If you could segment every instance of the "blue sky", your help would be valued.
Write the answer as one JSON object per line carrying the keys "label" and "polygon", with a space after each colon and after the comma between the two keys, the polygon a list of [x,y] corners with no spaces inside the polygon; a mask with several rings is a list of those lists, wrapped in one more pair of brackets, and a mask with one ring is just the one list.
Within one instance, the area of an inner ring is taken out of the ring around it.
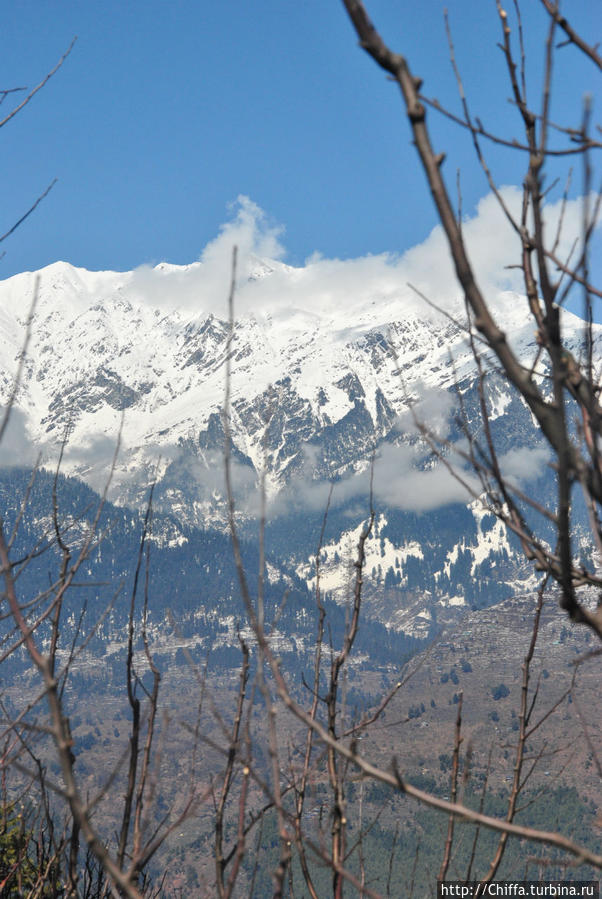
{"label": "blue sky", "polygon": [[[298,265],[316,251],[328,257],[350,258],[372,253],[400,253],[424,241],[436,223],[432,203],[417,161],[396,89],[358,47],[340,0],[223,0],[219,4],[196,0],[144,0],[19,0],[3,7],[0,64],[0,88],[35,84],[56,62],[76,34],[79,38],[66,64],[29,106],[0,132],[3,179],[0,229],[8,229],[55,176],[60,180],[38,210],[4,246],[0,278],[61,259],[92,269],[128,269],[165,260],[182,264],[196,259],[234,212],[228,207],[243,193],[265,211],[268,222],[284,225],[285,260]],[[513,129],[518,120],[508,98],[501,53],[494,46],[501,36],[493,0],[447,0],[457,56],[474,112],[493,127]],[[415,72],[425,77],[425,92],[458,109],[457,93],[450,67],[440,0],[426,0],[419,6],[397,0],[371,0],[366,5],[391,47],[407,54]],[[488,190],[467,136],[432,114],[435,145],[449,154],[444,169],[451,186],[460,167],[464,210],[471,215]],[[584,90],[595,91],[596,70],[567,49],[558,54],[553,117],[578,125]],[[528,73],[535,98],[540,92],[542,18],[537,0],[526,0],[525,33],[533,48]],[[491,149],[490,161],[499,184],[521,184],[520,154]],[[597,0],[571,0],[571,18],[591,39],[600,26]],[[582,173],[575,171],[575,194],[579,189]]]}

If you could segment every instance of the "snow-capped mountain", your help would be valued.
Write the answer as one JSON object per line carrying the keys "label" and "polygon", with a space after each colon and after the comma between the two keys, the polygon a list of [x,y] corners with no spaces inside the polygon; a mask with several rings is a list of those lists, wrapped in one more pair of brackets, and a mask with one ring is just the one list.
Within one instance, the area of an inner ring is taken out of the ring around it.
{"label": "snow-capped mountain", "polygon": [[[86,477],[96,442],[116,441],[123,413],[121,476],[131,466],[163,454],[166,463],[181,446],[223,450],[220,419],[224,398],[226,349],[228,333],[226,302],[221,317],[205,309],[202,295],[194,309],[175,309],[156,295],[164,277],[168,292],[172,274],[192,279],[200,263],[185,267],[158,265],[150,299],[134,273],[90,272],[60,262],[41,271],[25,374],[19,395],[19,408],[25,413],[27,434],[33,443],[48,448],[61,439],[68,425],[73,453],[67,453],[66,471]],[[362,307],[340,309],[327,304],[309,310],[278,302],[268,293],[267,302],[237,316],[232,341],[232,402],[233,436],[236,451],[258,471],[266,462],[272,490],[276,492],[302,463],[302,448],[322,436],[328,444],[336,434],[337,452],[322,454],[321,466],[334,476],[363,455],[351,443],[362,433],[371,439],[385,435],[408,401],[427,388],[449,388],[473,367],[463,331],[447,319],[405,310],[402,296],[377,301],[366,296]],[[23,340],[23,328],[38,276],[27,273],[0,283],[0,375],[4,402],[11,386]],[[518,297],[506,296],[514,341],[527,347],[532,338],[532,326]],[[267,283],[275,271],[264,263],[253,277]]]}
{"label": "snow-capped mountain", "polygon": [[[410,298],[408,289],[394,285],[380,296],[351,294],[347,305],[327,289],[309,295],[299,287],[304,272],[270,260],[255,260],[240,287],[243,305],[236,315],[232,339],[231,411],[234,465],[239,507],[249,517],[255,511],[258,475],[264,468],[274,542],[286,531],[290,555],[305,573],[309,546],[316,547],[315,522],[325,506],[329,480],[337,480],[337,501],[326,551],[339,560],[367,505],[369,459],[376,450],[375,497],[383,516],[368,563],[376,582],[391,592],[413,591],[424,607],[424,592],[440,595],[446,608],[463,604],[465,591],[458,594],[459,566],[477,580],[479,566],[508,557],[509,548],[493,519],[484,523],[482,509],[466,509],[471,498],[417,446],[408,410],[409,401],[424,399],[418,413],[437,430],[452,433],[456,387],[462,391],[469,415],[476,414],[474,362],[462,328],[462,304],[442,315]],[[90,272],[58,262],[36,274],[22,274],[0,283],[0,381],[3,403],[11,392],[29,309],[35,297],[29,345],[15,414],[1,462],[32,460],[39,450],[50,465],[67,430],[69,436],[62,469],[98,489],[106,478],[120,429],[122,441],[109,496],[120,505],[139,505],[155,470],[159,474],[157,503],[181,521],[199,525],[223,520],[223,410],[228,333],[226,300],[207,293],[200,262],[183,268],[164,264],[141,273]],[[491,415],[518,476],[540,475],[546,451],[537,442],[529,414],[495,374],[489,382]],[[523,301],[508,292],[495,299],[503,328],[526,359],[534,355],[533,326]],[[397,600],[382,589],[379,615],[393,622],[405,617],[392,609]],[[460,535],[455,523],[441,526],[440,506],[451,503],[446,521],[459,514],[471,526]],[[564,325],[578,347],[583,324],[566,312]],[[430,575],[409,581],[407,572],[427,558]],[[327,576],[327,589],[343,590],[343,567]],[[303,537],[301,549],[289,544],[291,528]],[[438,542],[437,559],[425,547]]]}

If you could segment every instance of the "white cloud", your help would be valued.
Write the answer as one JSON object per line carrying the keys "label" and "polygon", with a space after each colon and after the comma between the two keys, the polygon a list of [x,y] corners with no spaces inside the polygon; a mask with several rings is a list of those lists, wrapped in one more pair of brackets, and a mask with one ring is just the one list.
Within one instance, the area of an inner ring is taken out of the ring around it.
{"label": "white cloud", "polygon": [[[507,267],[521,262],[521,242],[494,194],[490,193],[479,201],[474,215],[463,220],[463,238],[480,288],[488,301],[495,301],[501,292],[511,290],[524,294],[523,276],[521,270]],[[399,267],[408,281],[440,306],[449,307],[461,295],[443,228],[437,225],[423,243],[407,251],[400,260]],[[582,220],[582,197],[567,201],[564,209],[562,229],[557,251],[559,258],[567,258],[575,240],[581,234]],[[522,203],[522,189],[512,186],[503,186],[499,192],[504,204],[515,221],[520,222]],[[549,246],[553,244],[562,210],[562,200],[546,205],[544,212],[544,229]]]}
{"label": "white cloud", "polygon": [[128,288],[137,300],[155,306],[172,309],[212,312],[222,318],[227,317],[227,301],[230,279],[233,246],[238,246],[237,280],[239,296],[260,259],[279,260],[286,252],[278,240],[285,228],[270,223],[265,212],[247,197],[241,195],[231,207],[233,217],[221,226],[218,236],[208,243],[203,250],[198,261],[188,266],[173,266],[164,264],[154,267],[142,266],[133,272]]}
{"label": "white cloud", "polygon": [[535,447],[519,447],[511,449],[499,459],[500,468],[505,478],[512,484],[518,484],[535,478],[544,472],[550,460],[550,449],[543,444]]}
{"label": "white cloud", "polygon": [[[35,463],[38,452],[29,435],[27,427],[27,415],[18,407],[12,406],[9,417],[0,446],[0,467],[29,467]],[[6,414],[6,408],[0,407],[0,422],[3,422]]]}
{"label": "white cloud", "polygon": [[[434,312],[409,288],[410,283],[439,306],[462,314],[463,304],[443,229],[438,225],[423,242],[400,255],[386,254],[370,255],[353,259],[327,259],[315,252],[301,267],[293,268],[284,264],[285,250],[281,242],[284,228],[270,222],[263,210],[245,196],[239,196],[232,208],[232,218],[221,226],[218,236],[205,246],[197,262],[185,267],[162,265],[155,268],[144,266],[134,272],[129,286],[136,297],[157,306],[211,312],[225,319],[233,246],[238,245],[238,269],[236,309],[238,315],[269,313],[272,317],[295,308],[318,316],[345,309],[352,321],[354,313],[372,301],[385,322],[393,305],[405,311],[416,311],[431,317]],[[478,202],[474,215],[465,218],[463,225],[464,238],[481,289],[490,303],[503,302],[501,295],[504,291],[524,292],[520,270],[507,268],[520,260],[520,242],[493,193]],[[577,198],[566,203],[558,254],[565,258],[581,228],[581,199]],[[511,214],[520,219],[522,192],[517,186],[501,187],[500,194]],[[559,219],[562,204],[558,201],[547,206],[545,212],[547,232],[552,241]],[[261,260],[269,262],[261,271]]]}
{"label": "white cloud", "polygon": [[[424,512],[456,503],[468,503],[482,491],[481,483],[464,459],[452,452],[449,469],[443,462],[432,458],[424,443],[408,445],[384,443],[379,449],[374,462],[373,491],[375,504],[407,511]],[[326,508],[330,485],[322,480],[311,480],[311,468],[308,464],[269,505],[270,518],[300,510],[320,511]],[[509,484],[522,488],[540,474],[549,458],[549,453],[545,445],[533,448],[523,447],[513,449],[500,458],[500,467]],[[370,470],[365,469],[359,473],[352,474],[336,482],[331,501],[333,507],[346,505],[355,499],[363,500],[362,515],[370,493]],[[465,449],[461,441],[457,448]]]}
{"label": "white cloud", "polygon": [[[425,468],[420,467],[427,455],[424,449],[406,445],[384,444],[379,450],[374,464],[373,491],[375,504],[408,511],[425,511],[458,502],[466,504],[472,496],[444,465],[437,463]],[[317,511],[325,509],[330,488],[328,482],[312,480],[303,472],[270,504],[269,513],[271,518],[290,513],[292,509]],[[366,470],[341,479],[335,485],[330,505],[337,507],[357,499],[367,503],[370,490],[370,470]],[[478,484],[475,477],[458,467],[463,480],[478,490]]]}
{"label": "white cloud", "polygon": [[[386,445],[381,452],[375,466],[374,488],[376,497],[389,506],[405,510],[424,511],[458,502],[468,503],[471,497],[465,486],[457,479],[445,465],[437,461],[426,468],[419,467],[426,457],[424,448],[418,449],[413,447]],[[465,482],[478,489],[475,477],[464,470],[456,461],[454,466]]]}
{"label": "white cloud", "polygon": [[247,197],[240,194],[235,204],[231,204],[230,208],[235,214],[233,219],[221,226],[219,236],[207,244],[201,255],[201,263],[207,268],[212,268],[218,273],[229,270],[233,245],[237,246],[240,259],[239,277],[248,277],[252,265],[251,256],[257,256],[277,260],[284,256],[285,250],[278,240],[285,228],[270,224],[264,211]]}
{"label": "white cloud", "polygon": [[451,392],[441,389],[430,388],[419,381],[412,383],[413,394],[419,397],[419,401],[413,405],[413,412],[408,410],[399,415],[395,423],[395,429],[400,433],[410,434],[419,432],[419,425],[425,425],[431,433],[438,438],[445,439],[449,434],[451,422],[451,414],[456,404],[455,396]]}

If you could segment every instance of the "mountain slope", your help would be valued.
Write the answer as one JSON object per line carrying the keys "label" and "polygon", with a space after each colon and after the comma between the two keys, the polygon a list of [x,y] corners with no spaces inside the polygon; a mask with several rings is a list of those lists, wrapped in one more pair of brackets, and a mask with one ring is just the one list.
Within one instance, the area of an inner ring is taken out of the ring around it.
{"label": "mountain slope", "polygon": [[[416,400],[419,417],[454,441],[462,436],[456,418],[460,394],[465,415],[474,432],[480,428],[477,377],[464,330],[452,318],[463,319],[461,304],[448,310],[452,319],[410,301],[407,289],[394,284],[380,295],[350,293],[347,306],[327,284],[309,296],[302,288],[305,271],[268,260],[255,260],[239,290],[244,299],[232,333],[231,411],[235,489],[242,524],[250,534],[256,526],[258,474],[265,468],[268,500],[268,539],[275,552],[311,583],[311,563],[331,480],[336,482],[324,547],[331,560],[324,573],[326,588],[344,602],[349,546],[368,506],[370,460],[376,450],[373,491],[381,528],[369,542],[368,572],[374,593],[374,615],[394,626],[422,633],[441,614],[453,617],[463,605],[489,604],[512,593],[519,571],[516,554],[497,524],[419,444],[408,408]],[[58,262],[40,272],[28,355],[10,432],[1,456],[3,463],[32,461],[39,449],[50,466],[65,432],[70,433],[62,469],[98,489],[105,483],[121,427],[121,443],[109,494],[115,504],[141,508],[150,480],[157,474],[156,506],[182,533],[189,527],[224,527],[222,412],[229,327],[219,300],[202,285],[202,262],[183,267],[164,265],[140,273],[89,272]],[[488,379],[488,403],[499,450],[511,474],[545,499],[553,494],[553,481],[545,466],[546,454],[527,410],[498,375]],[[26,273],[0,283],[0,386],[6,403],[23,338],[26,310],[35,293],[36,275]],[[507,292],[494,300],[509,339],[527,361],[536,355],[532,323],[521,298]],[[563,319],[569,345],[578,353],[583,323],[566,312]]]}

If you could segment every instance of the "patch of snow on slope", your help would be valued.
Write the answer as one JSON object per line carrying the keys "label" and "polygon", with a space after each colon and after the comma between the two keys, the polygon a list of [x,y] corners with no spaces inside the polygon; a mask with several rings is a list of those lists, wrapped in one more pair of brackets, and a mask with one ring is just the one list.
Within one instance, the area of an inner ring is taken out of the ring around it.
{"label": "patch of snow on slope", "polygon": [[507,530],[502,521],[496,518],[492,526],[487,530],[483,528],[483,522],[485,518],[491,519],[492,513],[487,510],[478,499],[470,505],[477,524],[477,544],[468,547],[473,555],[473,561],[471,567],[471,575],[474,576],[476,567],[492,554],[504,551],[510,553],[511,549],[509,543]]}
{"label": "patch of snow on slope", "polygon": [[[362,522],[357,527],[343,533],[339,540],[326,544],[322,549],[320,560],[320,586],[323,593],[332,593],[334,598],[340,602],[345,601],[351,593],[355,577],[355,562],[357,558],[358,542],[366,523]],[[364,546],[365,560],[363,577],[375,585],[383,582],[389,568],[400,569],[403,577],[403,565],[409,557],[424,559],[422,548],[417,541],[408,541],[397,547],[386,537],[381,536],[381,531],[387,524],[387,517],[383,513],[376,518],[373,529]],[[315,555],[297,568],[297,574],[306,581],[309,589],[315,590],[316,582],[316,572]]]}
{"label": "patch of snow on slope", "polygon": [[[476,500],[468,505],[475,519],[477,527],[477,538],[476,543],[467,541],[463,538],[457,542],[447,554],[443,572],[446,576],[450,578],[451,569],[458,559],[460,551],[468,551],[472,557],[470,575],[474,577],[477,567],[492,555],[505,551],[510,555],[511,549],[508,539],[507,529],[501,521],[493,516],[481,500]],[[493,518],[493,523],[488,527],[484,527],[485,518],[488,524]]]}

